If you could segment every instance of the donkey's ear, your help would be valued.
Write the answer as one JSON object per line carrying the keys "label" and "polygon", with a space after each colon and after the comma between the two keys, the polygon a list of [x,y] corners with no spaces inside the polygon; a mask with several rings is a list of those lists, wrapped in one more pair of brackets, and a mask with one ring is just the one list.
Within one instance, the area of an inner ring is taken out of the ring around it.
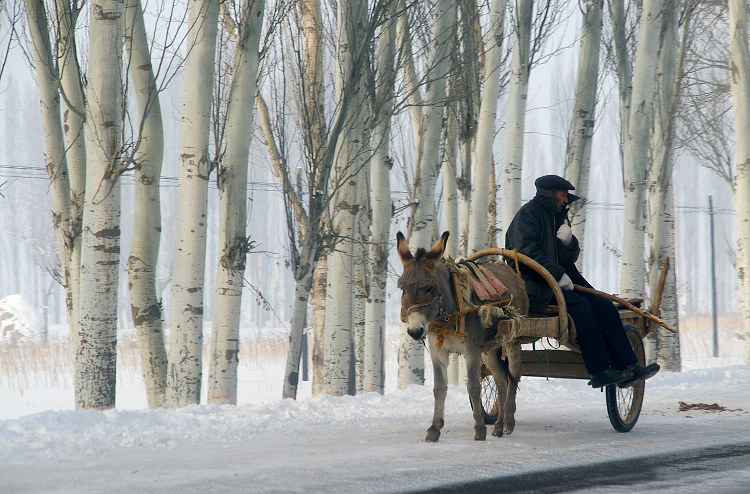
{"label": "donkey's ear", "polygon": [[427,258],[434,261],[438,261],[442,258],[446,248],[447,240],[449,236],[449,232],[445,231],[441,236],[441,237],[436,243],[427,255]]}
{"label": "donkey's ear", "polygon": [[404,264],[414,259],[409,249],[408,245],[404,236],[401,232],[397,232],[397,237],[396,235],[397,243],[397,251],[401,259]]}

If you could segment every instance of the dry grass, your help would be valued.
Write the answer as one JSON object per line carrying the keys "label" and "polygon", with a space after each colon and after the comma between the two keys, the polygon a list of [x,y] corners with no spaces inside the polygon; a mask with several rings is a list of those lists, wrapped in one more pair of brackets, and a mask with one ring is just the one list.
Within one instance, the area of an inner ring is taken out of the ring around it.
{"label": "dry grass", "polygon": [[[27,389],[41,387],[64,389],[73,387],[74,362],[70,350],[70,344],[66,341],[50,341],[31,344],[0,344],[0,388],[22,391]],[[742,334],[741,315],[737,314],[720,315],[718,322],[719,344],[719,357],[713,357],[713,323],[710,315],[692,315],[681,318],[679,325],[682,357],[684,369],[730,365],[741,365],[744,361],[744,343]],[[288,349],[288,335],[282,331],[270,329],[243,330],[240,346],[240,368],[261,369],[265,366],[284,365]],[[118,343],[118,375],[140,375],[141,360],[137,342],[133,336],[120,336]],[[399,337],[398,332],[388,331],[386,338],[386,360],[395,360],[398,351]],[[210,336],[205,338],[203,359],[206,370],[210,359]],[[311,350],[313,342],[311,337],[308,344]]]}
{"label": "dry grass", "polygon": [[[36,387],[65,389],[73,387],[74,361],[69,341],[55,341],[16,344],[0,344],[0,388],[22,391]],[[263,363],[283,363],[286,358],[288,346],[288,337],[279,331],[270,330],[266,331],[254,331],[240,342],[240,366],[258,368]],[[125,374],[140,375],[141,369],[141,358],[137,342],[134,337],[127,336],[118,338],[118,376]],[[210,341],[208,337],[204,342],[203,360],[205,366],[210,360]]]}

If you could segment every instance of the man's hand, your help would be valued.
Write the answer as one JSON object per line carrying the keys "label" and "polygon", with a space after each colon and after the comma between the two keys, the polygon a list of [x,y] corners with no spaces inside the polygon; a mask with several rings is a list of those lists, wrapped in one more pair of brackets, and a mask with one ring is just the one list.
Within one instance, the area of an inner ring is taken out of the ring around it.
{"label": "man's hand", "polygon": [[574,289],[574,285],[572,281],[568,275],[564,273],[558,282],[558,286],[559,285],[561,289],[568,291],[573,291]]}
{"label": "man's hand", "polygon": [[563,223],[557,231],[556,236],[559,239],[567,246],[571,245],[572,239],[572,228],[565,223]]}

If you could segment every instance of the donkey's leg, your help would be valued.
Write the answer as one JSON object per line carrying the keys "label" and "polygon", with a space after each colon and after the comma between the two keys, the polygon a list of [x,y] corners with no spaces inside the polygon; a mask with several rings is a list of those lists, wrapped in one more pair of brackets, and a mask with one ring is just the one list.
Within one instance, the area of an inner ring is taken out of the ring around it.
{"label": "donkey's leg", "polygon": [[437,349],[435,345],[435,339],[432,334],[428,337],[429,343],[430,354],[433,366],[434,382],[434,413],[431,426],[428,428],[425,442],[438,442],[444,422],[444,415],[445,401],[447,393],[447,368],[449,357],[449,352],[444,349]]}
{"label": "donkey's leg", "polygon": [[503,421],[504,425],[503,432],[508,435],[513,432],[515,425],[516,397],[518,385],[520,381],[522,372],[521,365],[521,344],[509,338],[504,343],[505,352],[508,360],[508,366],[509,380],[505,404],[502,412],[504,417]]}
{"label": "donkey's leg", "polygon": [[485,440],[486,436],[486,426],[484,422],[484,416],[481,405],[481,379],[480,375],[481,369],[481,355],[479,349],[475,347],[472,348],[470,343],[467,341],[465,356],[467,372],[467,388],[473,411],[473,416],[475,420],[475,440]]}
{"label": "donkey's leg", "polygon": [[492,374],[495,381],[497,392],[497,403],[498,417],[493,430],[492,435],[502,437],[503,433],[504,415],[503,411],[504,409],[508,386],[508,376],[505,365],[499,359],[500,348],[489,350],[485,355],[485,362]]}

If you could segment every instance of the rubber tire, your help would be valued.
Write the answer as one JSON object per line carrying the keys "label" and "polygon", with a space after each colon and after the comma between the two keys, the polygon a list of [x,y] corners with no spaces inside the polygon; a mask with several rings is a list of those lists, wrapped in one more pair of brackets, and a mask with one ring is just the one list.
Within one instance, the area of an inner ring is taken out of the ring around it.
{"label": "rubber tire", "polygon": [[[606,398],[607,410],[610,422],[615,430],[622,433],[630,431],[635,425],[639,417],[643,401],[645,386],[645,381],[641,381],[631,387],[625,388],[620,388],[616,385],[610,385],[606,387]],[[634,351],[639,365],[645,365],[645,353],[642,339],[636,328],[631,325],[624,325],[625,331],[628,338]]]}

